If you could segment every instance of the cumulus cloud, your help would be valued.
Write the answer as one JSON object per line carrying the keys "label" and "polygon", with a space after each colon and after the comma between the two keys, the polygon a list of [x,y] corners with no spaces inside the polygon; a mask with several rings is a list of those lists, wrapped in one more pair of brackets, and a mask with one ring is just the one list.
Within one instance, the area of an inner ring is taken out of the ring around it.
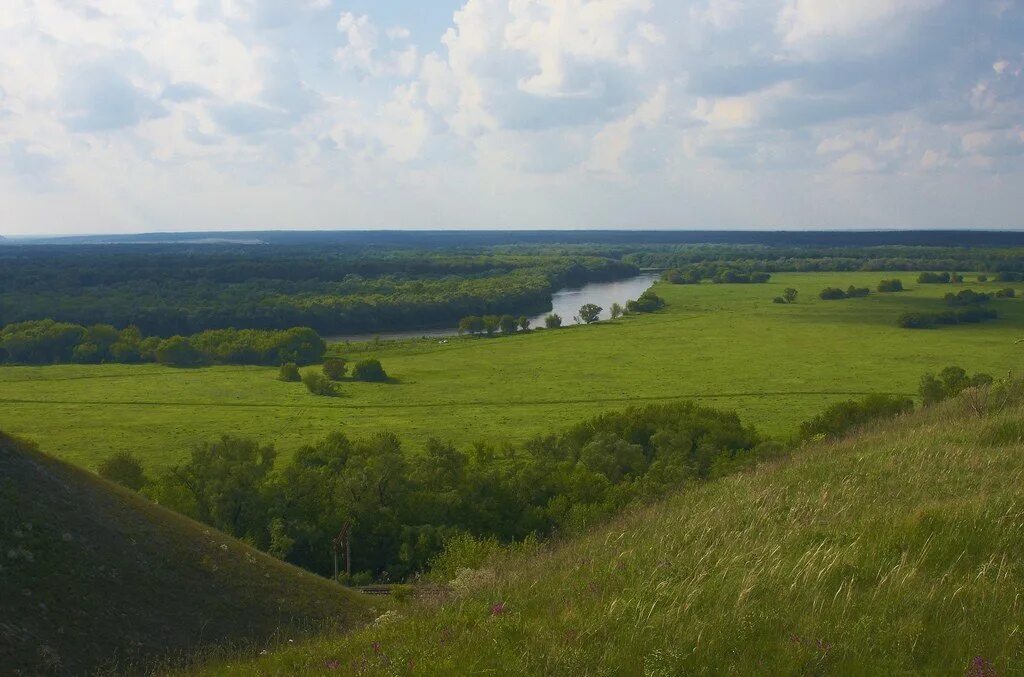
{"label": "cumulus cloud", "polygon": [[[98,213],[93,227],[149,228],[247,226],[666,226],[897,225],[893,215],[931,225],[1020,225],[1017,206],[1024,166],[1024,7],[998,0],[765,0],[463,0],[450,15],[432,6],[406,12],[392,6],[357,10],[330,0],[179,0],[160,4],[97,0],[9,0],[0,18],[0,196],[23,233],[64,222],[64,214]],[[812,183],[821,201],[790,199]],[[987,195],[979,211],[979,200],[954,201],[967,192]],[[195,195],[186,214],[175,192]],[[933,199],[940,182],[948,202]]]}

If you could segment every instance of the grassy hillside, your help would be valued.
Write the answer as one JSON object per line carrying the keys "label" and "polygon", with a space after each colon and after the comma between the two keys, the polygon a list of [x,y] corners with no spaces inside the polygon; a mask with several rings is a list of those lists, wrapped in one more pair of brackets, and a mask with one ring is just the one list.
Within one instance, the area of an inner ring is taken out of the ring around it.
{"label": "grassy hillside", "polygon": [[[229,433],[277,443],[282,455],[340,428],[356,436],[387,429],[417,444],[433,435],[465,445],[479,439],[520,440],[536,433],[560,429],[601,412],[644,402],[694,398],[708,405],[741,411],[744,420],[771,434],[786,435],[831,402],[870,392],[914,394],[921,373],[955,363],[971,370],[999,374],[1013,366],[1021,348],[1012,342],[1024,334],[1024,299],[994,301],[1002,317],[994,323],[917,331],[897,328],[896,319],[903,311],[940,309],[942,294],[965,288],[993,291],[1007,284],[915,285],[915,273],[784,273],[761,285],[657,286],[669,305],[665,311],[602,324],[493,339],[412,342],[348,351],[351,356],[378,356],[397,384],[345,383],[339,399],[311,397],[300,384],[278,382],[276,368],[222,367],[182,371],[156,365],[0,367],[0,427],[34,439],[52,454],[90,468],[116,450],[137,452],[152,469],[184,459],[192,442]],[[887,277],[901,277],[909,291],[838,301],[820,301],[816,294],[826,286],[874,286]],[[800,291],[797,304],[781,305],[770,302],[788,286]]]}
{"label": "grassy hillside", "polygon": [[315,674],[331,668],[363,674],[562,674],[566,675],[779,674],[1019,674],[1024,658],[1024,598],[1024,409],[1012,408],[988,417],[976,417],[961,401],[896,420],[849,439],[805,447],[789,460],[696,488],[536,556],[505,559],[475,576],[476,586],[435,609],[411,610],[404,618],[343,637],[329,637],[251,660],[209,666],[209,674]]}
{"label": "grassy hillside", "polygon": [[279,630],[287,633],[327,625],[345,628],[366,621],[369,613],[365,600],[326,580],[284,564],[222,534],[153,505],[83,471],[40,454],[32,445],[0,433],[0,631],[0,672],[80,674],[115,663],[122,668],[220,643],[265,641]]}

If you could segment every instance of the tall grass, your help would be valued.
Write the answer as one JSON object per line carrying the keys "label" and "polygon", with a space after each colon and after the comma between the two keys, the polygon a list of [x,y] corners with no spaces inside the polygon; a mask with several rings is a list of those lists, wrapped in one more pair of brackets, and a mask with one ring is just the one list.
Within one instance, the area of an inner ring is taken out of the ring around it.
{"label": "tall grass", "polygon": [[[344,672],[363,674],[538,674],[596,675],[753,674],[1008,674],[1024,670],[1024,610],[1024,445],[1017,434],[1024,411],[1016,402],[992,413],[964,399],[874,426],[842,441],[811,444],[786,460],[697,488],[623,517],[586,536],[524,556],[510,556],[493,562],[494,576],[481,576],[477,587],[434,608],[410,608],[400,620],[376,625],[348,636],[328,637],[251,660],[210,665],[208,673],[262,674]],[[1014,432],[985,437],[990,430]]]}

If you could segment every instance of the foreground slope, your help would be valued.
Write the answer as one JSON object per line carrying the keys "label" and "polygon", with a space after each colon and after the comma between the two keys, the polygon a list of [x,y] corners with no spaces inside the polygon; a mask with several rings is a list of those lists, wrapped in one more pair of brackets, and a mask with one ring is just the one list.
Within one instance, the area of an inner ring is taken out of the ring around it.
{"label": "foreground slope", "polygon": [[628,515],[602,529],[533,556],[495,562],[493,577],[478,571],[476,587],[436,608],[415,610],[396,622],[377,625],[344,637],[329,637],[254,660],[209,666],[210,673],[254,674],[315,673],[332,668],[371,674],[741,674],[1010,674],[1024,670],[1024,445],[1024,412],[1016,406],[986,417],[973,415],[964,401],[917,413],[839,442],[810,445],[783,461],[697,488]]}
{"label": "foreground slope", "polygon": [[0,671],[80,673],[109,665],[142,667],[150,660],[226,641],[257,641],[270,637],[277,630],[308,628],[311,624],[347,627],[366,621],[365,601],[333,583],[284,564],[222,534],[163,509],[83,471],[40,454],[29,444],[0,432],[0,654]]}

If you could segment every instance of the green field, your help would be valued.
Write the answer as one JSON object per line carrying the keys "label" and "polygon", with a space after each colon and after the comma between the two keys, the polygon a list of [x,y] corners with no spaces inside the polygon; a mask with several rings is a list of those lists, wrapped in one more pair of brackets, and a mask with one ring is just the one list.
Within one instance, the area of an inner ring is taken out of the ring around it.
{"label": "green field", "polygon": [[[656,290],[669,304],[663,312],[628,317],[616,322],[493,339],[474,338],[382,344],[349,355],[379,357],[396,383],[343,383],[343,398],[311,397],[300,384],[277,382],[275,368],[221,367],[187,370],[151,365],[0,367],[0,429],[36,440],[51,454],[91,468],[113,451],[136,451],[149,467],[164,467],[184,457],[193,442],[228,433],[276,443],[283,454],[338,428],[355,435],[391,429],[417,448],[431,435],[466,445],[477,440],[512,441],[563,427],[600,412],[643,402],[695,398],[709,405],[739,410],[744,420],[775,436],[786,436],[831,402],[870,392],[914,394],[921,373],[953,364],[998,375],[1018,365],[1022,348],[1013,342],[1024,334],[1024,300],[994,300],[1001,319],[988,324],[905,331],[894,325],[897,317],[908,310],[941,310],[941,295],[964,288],[992,291],[1008,285],[994,282],[947,285],[915,285],[916,273],[779,273],[763,285],[658,286]],[[870,286],[892,276],[901,278],[909,291],[838,301],[818,301],[817,294],[825,286]],[[783,306],[770,301],[788,286],[801,292],[797,303]]]}

